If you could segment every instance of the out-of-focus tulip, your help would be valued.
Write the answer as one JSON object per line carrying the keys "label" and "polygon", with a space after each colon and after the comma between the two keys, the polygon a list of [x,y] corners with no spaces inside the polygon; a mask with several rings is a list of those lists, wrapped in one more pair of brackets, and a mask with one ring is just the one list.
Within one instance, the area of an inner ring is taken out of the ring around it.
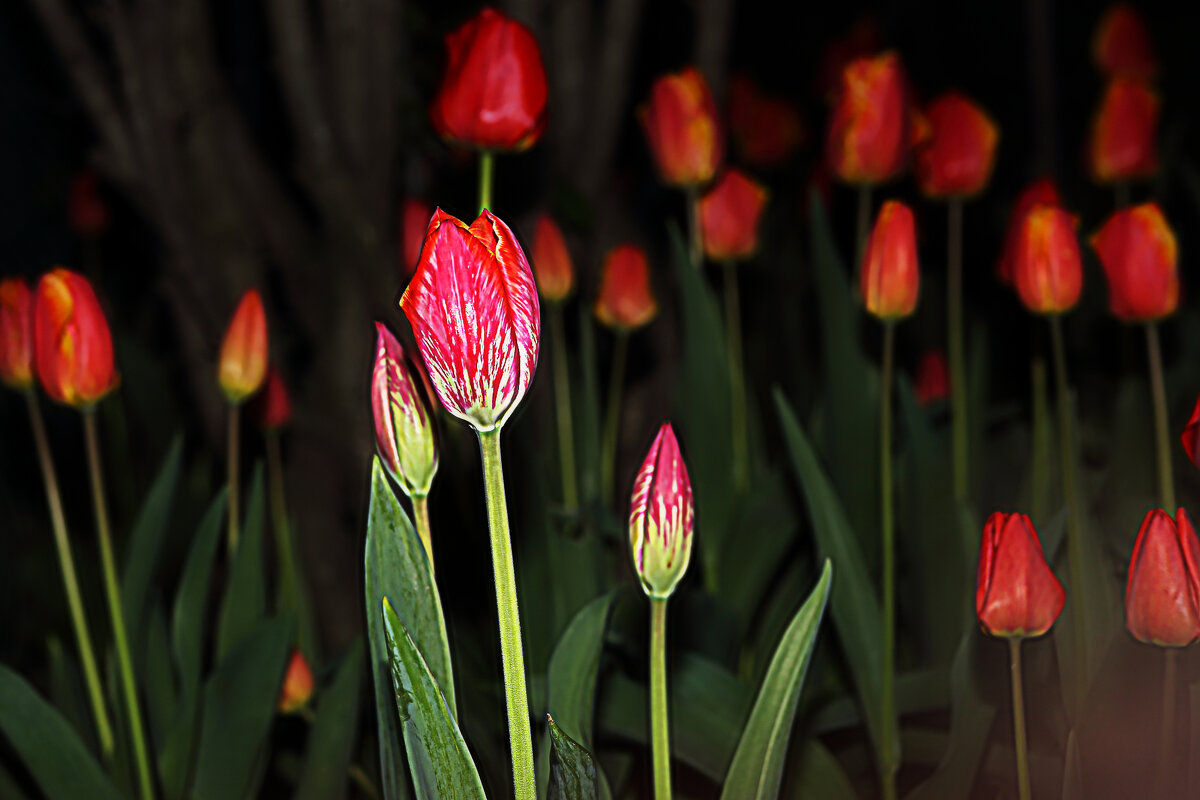
{"label": "out-of-focus tulip", "polygon": [[923,406],[927,406],[944,399],[949,395],[949,379],[947,362],[944,352],[939,349],[929,349],[924,352],[919,360],[914,381],[914,391],[917,401]]}
{"label": "out-of-focus tulip", "polygon": [[314,680],[311,668],[302,654],[299,650],[293,650],[287,666],[278,702],[278,710],[282,713],[286,714],[298,711],[307,705],[313,692]]}
{"label": "out-of-focus tulip", "polygon": [[1105,183],[1149,177],[1157,170],[1157,153],[1156,140],[1159,110],[1159,98],[1149,86],[1139,81],[1117,77],[1109,82],[1098,110],[1092,122],[1089,150],[1089,166],[1092,177],[1096,182]]}
{"label": "out-of-focus tulip", "polygon": [[816,89],[820,95],[831,102],[836,100],[841,87],[842,78],[846,66],[857,59],[869,57],[880,50],[881,39],[878,26],[871,17],[859,17],[845,34],[828,42],[822,56],[816,79]]}
{"label": "out-of-focus tulip", "polygon": [[603,267],[600,291],[593,309],[597,320],[607,327],[625,330],[632,330],[649,323],[657,314],[658,306],[651,287],[646,256],[641,248],[631,244],[624,244],[613,248],[606,256]]}
{"label": "out-of-focus tulip", "polygon": [[266,376],[268,355],[268,339],[266,319],[261,297],[255,288],[245,292],[227,328],[220,354],[218,370],[218,381],[228,400],[234,404],[239,404],[259,390]]}
{"label": "out-of-focus tulip", "polygon": [[431,221],[415,275],[399,302],[411,326],[439,401],[450,412],[483,433],[500,427],[511,415],[527,391],[537,363],[540,338],[540,311],[535,282],[524,252],[507,224],[486,210],[470,225],[438,209]]}
{"label": "out-of-focus tulip", "polygon": [[487,8],[445,37],[447,61],[441,84],[429,112],[436,132],[447,141],[473,146],[483,150],[521,151],[529,148],[538,140],[546,124],[547,87],[545,71],[537,41],[528,29],[495,9]]}
{"label": "out-of-focus tulip", "polygon": [[917,302],[919,287],[919,277],[914,218],[910,209],[902,202],[889,200],[881,208],[866,247],[860,274],[860,293],[867,311],[878,318],[886,320],[902,318],[912,313]]}
{"label": "out-of-focus tulip", "polygon": [[648,101],[638,109],[638,115],[660,176],[668,184],[685,187],[701,185],[712,179],[723,155],[723,140],[714,102],[703,75],[696,68],[688,67],[680,72],[663,75],[654,82]]}
{"label": "out-of-focus tulip", "polygon": [[1102,17],[1095,32],[1092,44],[1093,60],[1097,68],[1108,77],[1127,77],[1139,80],[1151,80],[1157,76],[1159,65],[1144,21],[1132,7],[1123,3],[1117,3],[1109,7]]}
{"label": "out-of-focus tulip", "polygon": [[561,301],[569,295],[573,287],[574,273],[571,257],[563,235],[558,226],[548,214],[543,213],[537,218],[534,234],[532,267],[539,291],[544,299],[553,302]]}
{"label": "out-of-focus tulip", "polygon": [[438,454],[434,421],[429,404],[426,385],[395,336],[382,323],[376,322],[377,338],[371,389],[371,399],[378,453],[383,464],[396,482],[409,497],[423,497],[428,494],[438,466]]}
{"label": "out-of-focus tulip", "polygon": [[1014,283],[1017,248],[1019,244],[1025,216],[1033,207],[1041,205],[1054,206],[1060,204],[1060,196],[1052,180],[1043,177],[1028,185],[1019,196],[1015,204],[1007,225],[1002,254],[997,266],[997,275],[1002,283],[1009,285]]}
{"label": "out-of-focus tulip", "polygon": [[403,274],[407,277],[411,276],[419,259],[429,221],[433,213],[433,207],[419,198],[408,198],[403,201],[400,212],[399,229],[400,240],[398,250],[402,259]]}
{"label": "out-of-focus tulip", "polygon": [[109,225],[110,215],[108,207],[101,198],[97,190],[97,181],[95,173],[90,170],[82,170],[72,179],[68,194],[68,221],[71,228],[76,234],[83,236],[95,236],[104,232]]}
{"label": "out-of-focus tulip", "polygon": [[90,284],[82,275],[58,266],[39,280],[34,306],[34,346],[36,371],[39,380],[50,399],[78,408],[89,407],[117,387],[119,378],[114,366],[112,339],[107,320]]}
{"label": "out-of-focus tulip", "polygon": [[673,429],[668,422],[661,427],[635,479],[629,520],[630,540],[634,565],[644,590],[650,598],[664,599],[670,596],[686,571],[690,560],[694,522],[692,486]]}
{"label": "out-of-focus tulip", "polygon": [[1071,214],[1056,206],[1037,206],[1026,212],[1019,234],[1014,254],[1014,280],[1017,291],[1023,303],[1030,311],[1040,314],[1057,314],[1067,311],[1075,305],[1082,291],[1083,272],[1074,219]]}
{"label": "out-of-focus tulip", "polygon": [[272,430],[284,427],[291,421],[292,409],[289,393],[276,367],[269,367],[262,390],[253,401],[254,416],[258,426],[264,430]]}
{"label": "out-of-focus tulip", "polygon": [[929,133],[918,149],[915,165],[916,177],[922,192],[929,197],[968,196],[976,194],[984,188],[992,172],[999,135],[997,127],[985,111],[964,95],[952,91],[939,96],[924,112],[929,125]]}
{"label": "out-of-focus tulip", "polygon": [[1174,312],[1179,302],[1180,284],[1177,268],[1177,246],[1175,237],[1157,204],[1149,203],[1115,212],[1089,241],[1100,258],[1108,281],[1110,308],[1113,314],[1123,320],[1133,322],[1157,320]]}
{"label": "out-of-focus tulip", "polygon": [[750,257],[757,251],[759,222],[768,197],[766,188],[737,169],[728,169],[699,201],[699,218],[704,250],[707,257],[715,261],[742,260]]}
{"label": "out-of-focus tulip", "polygon": [[748,77],[736,75],[729,84],[729,113],[731,137],[739,159],[749,165],[764,168],[776,167],[787,162],[805,140],[805,127],[798,108],[787,100],[762,93]]}
{"label": "out-of-focus tulip", "polygon": [[827,144],[827,158],[834,173],[845,182],[855,184],[874,184],[893,178],[904,168],[910,147],[910,118],[906,84],[899,58],[895,53],[887,52],[876,57],[858,59],[848,64],[844,70],[838,100],[830,122]]}
{"label": "out-of-focus tulip", "polygon": [[1200,468],[1200,396],[1198,396],[1193,411],[1181,437],[1184,448],[1189,458],[1193,464]]}
{"label": "out-of-focus tulip", "polygon": [[33,375],[34,302],[32,294],[23,278],[15,277],[0,281],[0,382],[17,389],[23,389],[32,385]]}
{"label": "out-of-focus tulip", "polygon": [[1126,625],[1135,638],[1143,642],[1162,646],[1183,647],[1200,638],[1200,543],[1185,511],[1181,507],[1174,520],[1163,509],[1154,509],[1147,514],[1140,528],[1130,561],[1125,599]]}
{"label": "out-of-focus tulip", "polygon": [[977,578],[976,603],[977,618],[983,630],[993,636],[1011,638],[1037,637],[1047,632],[1057,619],[1065,603],[1065,592],[1046,562],[1040,541],[1029,517],[1025,514],[994,512],[988,519],[984,527]]}

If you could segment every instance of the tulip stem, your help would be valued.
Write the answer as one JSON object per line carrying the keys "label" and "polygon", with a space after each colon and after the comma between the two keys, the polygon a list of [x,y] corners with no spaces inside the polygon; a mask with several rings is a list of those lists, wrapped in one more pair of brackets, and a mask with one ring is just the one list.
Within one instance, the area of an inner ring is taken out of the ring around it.
{"label": "tulip stem", "polygon": [[494,165],[494,154],[489,151],[482,151],[480,155],[479,170],[479,213],[486,209],[491,209]]}
{"label": "tulip stem", "polygon": [[1172,468],[1168,414],[1162,358],[1157,326],[1153,321],[1145,325],[1151,387],[1153,397],[1157,446],[1158,474],[1162,507],[1169,514],[1176,510]]}
{"label": "tulip stem", "polygon": [[573,513],[578,509],[578,491],[576,481],[575,447],[569,371],[562,302],[551,303],[549,313],[553,354],[553,365],[556,405],[563,505],[566,512]]}
{"label": "tulip stem", "polygon": [[[1178,649],[1173,647],[1166,647],[1164,655],[1163,700],[1158,759],[1157,778],[1162,789],[1168,790],[1171,785],[1169,773],[1172,763],[1171,752],[1175,726],[1175,700],[1178,665]],[[1157,796],[1168,796],[1169,792],[1160,791]]]}
{"label": "tulip stem", "polygon": [[880,701],[882,724],[882,735],[880,759],[882,793],[885,798],[896,798],[895,776],[897,769],[893,736],[895,713],[894,670],[895,636],[895,559],[891,445],[892,429],[891,391],[895,342],[895,323],[890,320],[884,322],[883,348],[880,393],[880,477],[881,498],[883,631],[881,691]]}
{"label": "tulip stem", "polygon": [[666,664],[666,620],[667,598],[650,597],[651,621],[650,644],[650,700],[653,776],[655,800],[671,800],[669,725]]}
{"label": "tulip stem", "polygon": [[112,547],[108,512],[104,489],[97,430],[94,411],[90,409],[82,413],[95,516],[107,599],[129,724],[136,758],[141,797],[145,800],[153,800],[154,791],[132,660],[127,637],[125,615],[122,604],[120,587]]}
{"label": "tulip stem", "polygon": [[228,536],[227,543],[230,556],[236,552],[240,533],[239,522],[239,426],[240,406],[232,403],[229,408],[227,434],[228,524]]}
{"label": "tulip stem", "polygon": [[1026,726],[1023,699],[1023,687],[1020,646],[1022,641],[1016,637],[1009,639],[1009,653],[1011,680],[1014,738],[1017,769],[1018,793],[1020,800],[1030,800],[1031,796],[1028,763]]}
{"label": "tulip stem", "polygon": [[687,205],[687,213],[689,229],[689,253],[692,267],[698,270],[701,268],[703,260],[703,239],[700,225],[699,210],[700,197],[699,188],[695,186],[690,186],[685,191],[685,201]]}
{"label": "tulip stem", "polygon": [[1046,364],[1043,356],[1038,352],[1031,357],[1031,380],[1033,409],[1032,440],[1033,457],[1031,467],[1031,507],[1033,518],[1040,523],[1045,522],[1050,504],[1049,498],[1050,478],[1048,466],[1052,459],[1052,435],[1049,424],[1049,414],[1047,396]]}
{"label": "tulip stem", "polygon": [[411,496],[414,517],[418,535],[424,548],[430,567],[430,571],[434,574],[434,558],[432,548],[431,529],[429,515],[427,495]]}
{"label": "tulip stem", "polygon": [[[1083,518],[1075,472],[1074,433],[1064,344],[1060,316],[1049,316],[1056,381],[1056,397],[1058,413],[1060,462],[1062,470],[1063,492],[1067,507],[1068,570],[1070,575],[1072,598],[1071,606],[1077,668],[1077,683],[1080,703],[1087,683],[1087,649],[1082,558]],[[1076,705],[1077,714],[1081,706]]]}
{"label": "tulip stem", "polygon": [[956,500],[963,502],[967,501],[969,488],[968,463],[968,427],[963,322],[962,251],[963,206],[961,198],[951,197],[948,203],[948,262],[947,295],[948,347],[952,417],[952,442],[954,490]]}
{"label": "tulip stem", "polygon": [[484,476],[499,625],[510,744],[516,800],[535,800],[536,794],[531,731],[515,573],[513,562],[500,447],[500,430],[479,433]]}
{"label": "tulip stem", "polygon": [[615,468],[621,401],[626,365],[629,334],[624,331],[618,331],[616,335],[608,395],[602,447],[601,468],[602,494],[605,504],[611,504],[614,498],[615,476]]}
{"label": "tulip stem", "polygon": [[732,454],[732,466],[735,488],[738,493],[746,492],[749,485],[748,443],[746,390],[744,372],[737,269],[734,262],[728,261],[723,264],[727,344],[731,390]]}
{"label": "tulip stem", "polygon": [[106,761],[112,757],[114,749],[114,738],[88,628],[69,540],[59,487],[44,424],[34,391],[31,387],[24,392],[26,399],[40,466],[43,476],[55,542],[69,607],[102,754]]}
{"label": "tulip stem", "polygon": [[315,644],[311,619],[301,584],[287,510],[279,429],[273,428],[266,431],[266,439],[272,522],[280,573],[280,605],[296,614],[299,622],[298,631],[298,644],[305,657],[312,661],[315,651]]}
{"label": "tulip stem", "polygon": [[872,186],[868,183],[863,183],[858,186],[855,249],[855,260],[851,270],[856,277],[861,269],[870,228],[870,220],[872,204]]}

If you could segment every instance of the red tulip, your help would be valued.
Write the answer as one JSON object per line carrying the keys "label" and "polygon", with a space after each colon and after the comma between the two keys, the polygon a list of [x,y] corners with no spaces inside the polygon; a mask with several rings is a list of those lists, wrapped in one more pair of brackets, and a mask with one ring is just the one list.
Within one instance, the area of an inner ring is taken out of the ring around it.
{"label": "red tulip", "polygon": [[110,217],[109,209],[97,192],[97,181],[95,173],[89,170],[83,170],[75,175],[71,182],[68,195],[68,222],[74,232],[82,236],[97,236],[108,228]]}
{"label": "red tulip", "polygon": [[313,692],[314,680],[312,672],[302,653],[298,650],[293,650],[287,667],[278,702],[278,710],[282,713],[292,713],[301,709],[307,705]]}
{"label": "red tulip", "polygon": [[856,59],[868,58],[879,51],[881,44],[881,37],[875,20],[869,17],[859,17],[853,23],[850,29],[842,35],[828,42],[822,54],[816,77],[815,88],[821,96],[831,102],[836,102],[842,83],[843,74],[847,66]]}
{"label": "red tulip", "polygon": [[663,423],[635,479],[629,519],[630,540],[634,564],[645,593],[652,598],[668,598],[686,571],[690,560],[694,524],[693,497],[689,476],[671,425]]}
{"label": "red tulip", "polygon": [[1036,637],[1048,631],[1060,614],[1065,602],[1065,592],[1045,561],[1040,541],[1028,515],[995,512],[988,518],[983,531],[976,591],[976,614],[982,629],[992,636],[1015,638]]}
{"label": "red tulip", "polygon": [[1026,187],[1019,196],[1009,219],[1005,235],[1003,252],[997,266],[997,275],[1001,282],[1010,285],[1014,283],[1017,250],[1025,216],[1034,207],[1040,205],[1054,206],[1060,204],[1060,198],[1054,183],[1048,178],[1040,178]]}
{"label": "red tulip", "polygon": [[1092,122],[1089,152],[1089,169],[1094,180],[1103,183],[1149,177],[1157,170],[1156,140],[1159,108],[1159,100],[1155,92],[1145,83],[1125,78],[1116,78],[1109,82],[1098,111]]}
{"label": "red tulip", "polygon": [[82,275],[58,266],[42,277],[37,287],[34,309],[34,344],[36,369],[39,380],[48,395],[55,401],[79,408],[89,407],[117,387],[119,378],[114,366],[111,333],[104,313],[89,282]]}
{"label": "red tulip", "polygon": [[911,315],[917,302],[919,286],[918,262],[916,249],[914,217],[910,209],[901,202],[888,200],[881,208],[866,247],[860,273],[860,293],[867,311],[880,319],[896,319]]}
{"label": "red tulip", "polygon": [[910,123],[906,82],[898,56],[890,51],[874,58],[863,58],[850,62],[844,70],[837,104],[830,122],[827,144],[827,157],[833,171],[842,181],[854,184],[872,184],[891,179],[904,169],[910,146]]}
{"label": "red tulip", "polygon": [[723,144],[714,102],[703,75],[694,68],[689,67],[680,72],[661,76],[654,82],[649,99],[637,112],[660,176],[668,184],[687,187],[707,183],[712,178],[723,156]]}
{"label": "red tulip", "polygon": [[782,98],[763,94],[750,79],[738,75],[729,82],[729,121],[732,140],[739,159],[749,165],[764,168],[780,166],[789,160],[805,139],[805,128],[799,111],[794,104]]}
{"label": "red tulip", "polygon": [[442,139],[487,150],[521,151],[529,148],[539,139],[546,122],[547,86],[542,57],[535,38],[527,28],[493,8],[485,8],[445,38],[447,57],[446,69],[430,111],[433,126]]}
{"label": "red tulip", "polygon": [[626,330],[636,329],[649,323],[657,313],[658,308],[650,283],[646,256],[642,249],[632,244],[624,244],[611,249],[605,258],[600,291],[594,306],[594,313],[599,322],[607,327]]}
{"label": "red tulip", "polygon": [[400,238],[398,251],[401,255],[403,272],[406,277],[411,277],[416,267],[424,241],[424,237],[433,211],[432,206],[422,200],[415,198],[408,198],[403,201],[400,213],[399,228]]}
{"label": "red tulip", "polygon": [[258,426],[266,431],[282,428],[290,422],[292,411],[290,396],[278,370],[274,367],[269,367],[262,390],[254,399],[254,412]]}
{"label": "red tulip", "polygon": [[13,277],[0,281],[0,382],[16,389],[23,389],[32,385],[33,375],[34,303],[32,294],[23,278]]}
{"label": "red tulip", "polygon": [[938,349],[925,350],[919,361],[914,382],[914,393],[919,404],[926,406],[946,398],[949,394],[949,378],[947,362],[944,352]]}
{"label": "red tulip", "polygon": [[948,92],[935,99],[925,112],[929,127],[929,135],[918,148],[915,166],[917,180],[922,192],[930,197],[971,196],[983,189],[991,175],[999,136],[997,127],[988,115],[975,103],[957,92]]}
{"label": "red tulip", "polygon": [[768,196],[766,188],[738,170],[728,168],[699,202],[699,220],[705,254],[714,261],[726,261],[750,258],[757,250],[759,221]]}
{"label": "red tulip", "polygon": [[239,404],[259,390],[266,376],[268,355],[268,340],[266,320],[261,297],[255,288],[245,292],[227,328],[220,354],[218,370],[218,381],[228,400],[234,404]]}
{"label": "red tulip", "polygon": [[1110,308],[1114,315],[1125,321],[1151,321],[1170,315],[1178,307],[1180,284],[1177,269],[1177,246],[1175,237],[1156,203],[1146,204],[1121,210],[1113,214],[1089,241],[1101,260],[1108,281]]}
{"label": "red tulip", "polygon": [[415,274],[399,302],[411,325],[435,392],[445,408],[483,433],[498,428],[508,419],[527,391],[537,363],[540,332],[539,303],[533,275],[521,247],[505,223],[485,209],[470,226],[438,208],[431,221]]}
{"label": "red tulip", "polygon": [[1193,464],[1200,468],[1200,396],[1198,396],[1196,404],[1181,437],[1184,448],[1189,458]]}
{"label": "red tulip", "polygon": [[1144,22],[1134,9],[1123,3],[1117,3],[1108,8],[1097,27],[1092,44],[1093,59],[1097,68],[1107,77],[1127,77],[1139,80],[1151,80],[1157,76],[1158,64],[1150,38]]}
{"label": "red tulip", "polygon": [[1077,303],[1082,291],[1083,270],[1075,228],[1075,220],[1067,211],[1055,206],[1036,206],[1026,213],[1020,229],[1014,255],[1014,281],[1021,300],[1030,311],[1040,314],[1055,314],[1067,311]]}
{"label": "red tulip", "polygon": [[1185,511],[1181,507],[1174,520],[1162,509],[1154,509],[1147,514],[1140,528],[1131,558],[1125,597],[1126,625],[1135,638],[1145,643],[1176,647],[1186,646],[1200,637],[1200,543]]}
{"label": "red tulip", "polygon": [[553,302],[564,300],[571,293],[574,278],[571,257],[561,230],[548,214],[543,214],[538,217],[535,227],[532,266],[537,284],[543,298]]}
{"label": "red tulip", "polygon": [[428,494],[438,466],[438,455],[434,422],[428,399],[428,390],[422,376],[410,362],[400,342],[382,323],[377,322],[376,352],[371,387],[371,398],[377,450],[383,465],[408,497],[424,497]]}

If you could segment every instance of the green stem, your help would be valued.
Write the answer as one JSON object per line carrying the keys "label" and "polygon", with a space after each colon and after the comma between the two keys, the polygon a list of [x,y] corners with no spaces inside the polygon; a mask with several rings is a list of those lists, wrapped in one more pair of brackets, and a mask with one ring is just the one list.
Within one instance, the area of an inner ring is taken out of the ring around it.
{"label": "green stem", "polygon": [[479,432],[484,477],[498,615],[509,734],[516,800],[534,800],[536,795],[531,732],[515,574],[513,562],[500,447],[500,430]]}
{"label": "green stem", "polygon": [[651,615],[650,654],[650,705],[654,793],[655,800],[671,800],[669,726],[666,663],[666,620],[667,598],[652,598],[650,599]]}
{"label": "green stem", "polygon": [[952,416],[952,440],[954,491],[956,500],[963,502],[967,500],[969,489],[968,462],[968,429],[963,322],[962,255],[962,199],[953,197],[948,201],[948,267],[947,290],[948,353]]}
{"label": "green stem", "polygon": [[40,466],[43,476],[55,542],[74,630],[102,754],[106,761],[112,757],[114,749],[114,738],[88,628],[69,540],[59,487],[43,421],[34,391],[30,387],[25,394]]}
{"label": "green stem", "polygon": [[107,505],[105,496],[96,422],[93,410],[83,412],[84,428],[94,507],[108,607],[110,615],[126,707],[136,760],[141,796],[144,800],[153,800],[154,791],[132,660],[129,648],[118,577],[113,554]]}
{"label": "green stem", "polygon": [[620,415],[621,398],[625,374],[629,334],[624,331],[618,331],[616,336],[608,394],[601,455],[601,475],[602,497],[606,505],[610,505],[614,502],[615,467]]}
{"label": "green stem", "polygon": [[1014,740],[1017,768],[1018,791],[1020,800],[1031,800],[1031,795],[1028,764],[1026,728],[1023,697],[1022,672],[1020,650],[1021,639],[1017,638],[1010,638],[1009,643]]}
{"label": "green stem", "polygon": [[723,265],[724,273],[724,293],[728,358],[731,388],[732,455],[733,459],[732,468],[735,488],[740,494],[749,488],[749,471],[746,390],[743,360],[737,268],[733,262],[727,262]]}
{"label": "green stem", "polygon": [[240,406],[232,403],[229,408],[227,435],[228,525],[228,551],[231,556],[236,552],[240,533],[239,520],[239,426]]}
{"label": "green stem", "polygon": [[299,622],[297,632],[300,649],[311,662],[315,654],[315,644],[306,602],[302,590],[287,510],[279,429],[266,430],[268,477],[272,519],[277,556],[280,570],[280,598],[282,606],[295,612]]}
{"label": "green stem", "polygon": [[486,209],[491,209],[494,165],[494,154],[489,151],[482,151],[480,155],[479,170],[479,213]]}
{"label": "green stem", "polygon": [[431,574],[435,571],[432,547],[431,530],[428,506],[428,500],[426,495],[411,497],[417,532],[429,561]]}
{"label": "green stem", "polygon": [[1052,457],[1052,436],[1049,424],[1046,366],[1043,356],[1035,353],[1031,358],[1031,378],[1033,410],[1032,443],[1033,456],[1031,467],[1031,503],[1034,520],[1040,524],[1046,521],[1049,506],[1050,484],[1049,467]]}
{"label": "green stem", "polygon": [[576,481],[575,447],[569,371],[562,303],[557,301],[550,306],[549,313],[553,354],[553,369],[556,404],[563,505],[567,513],[574,513],[578,507],[578,491]]}
{"label": "green stem", "polygon": [[883,796],[890,799],[896,797],[895,776],[897,769],[895,744],[893,737],[895,714],[894,663],[895,653],[895,558],[891,447],[892,431],[891,389],[894,360],[895,323],[889,320],[884,323],[882,367],[880,394],[880,466],[882,549],[883,640],[882,645],[881,707],[882,731],[880,767]]}
{"label": "green stem", "polygon": [[1083,517],[1075,472],[1074,437],[1069,388],[1067,377],[1065,351],[1060,316],[1054,315],[1049,318],[1051,330],[1056,382],[1056,397],[1058,413],[1059,445],[1064,495],[1068,511],[1067,522],[1068,563],[1072,596],[1071,609],[1076,652],[1077,682],[1081,702],[1087,674],[1087,649],[1085,611],[1083,600],[1083,568],[1082,561]]}
{"label": "green stem", "polygon": [[1153,321],[1146,324],[1146,334],[1151,386],[1154,405],[1160,497],[1163,509],[1169,513],[1174,513],[1176,508],[1173,481],[1168,414],[1161,351],[1157,326]]}
{"label": "green stem", "polygon": [[862,267],[862,263],[870,230],[870,221],[872,205],[872,186],[868,183],[863,183],[858,186],[855,246],[855,259],[852,272],[856,277]]}
{"label": "green stem", "polygon": [[703,237],[700,225],[699,205],[700,197],[699,187],[692,186],[685,189],[685,201],[687,205],[687,213],[689,229],[689,253],[692,265],[696,269],[700,269],[703,262]]}
{"label": "green stem", "polygon": [[[1169,773],[1172,763],[1171,752],[1175,726],[1175,701],[1178,666],[1178,648],[1166,647],[1164,657],[1163,700],[1158,758],[1157,778],[1162,789],[1169,789],[1171,782]],[[1168,796],[1169,792],[1160,791],[1157,796]]]}

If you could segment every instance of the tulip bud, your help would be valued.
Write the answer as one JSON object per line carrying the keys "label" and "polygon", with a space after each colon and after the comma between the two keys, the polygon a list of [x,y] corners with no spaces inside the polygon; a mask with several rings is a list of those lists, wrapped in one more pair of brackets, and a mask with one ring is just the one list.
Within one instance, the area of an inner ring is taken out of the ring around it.
{"label": "tulip bud", "polygon": [[434,423],[425,386],[398,340],[382,323],[376,322],[377,336],[375,361],[372,375],[371,398],[378,453],[383,464],[408,497],[423,497],[428,494],[438,466],[438,455]]}
{"label": "tulip bud", "polygon": [[977,578],[976,603],[977,618],[983,630],[992,636],[1012,638],[1037,637],[1048,631],[1060,614],[1065,602],[1065,592],[1045,561],[1040,541],[1029,518],[1026,514],[993,512],[984,527]]}
{"label": "tulip bud", "polygon": [[34,343],[36,371],[40,382],[52,400],[78,408],[88,408],[117,387],[119,378],[114,366],[111,333],[104,313],[89,282],[82,275],[58,266],[42,277],[38,285],[34,308]]}
{"label": "tulip bud", "polygon": [[686,467],[671,425],[665,422],[661,427],[635,479],[629,522],[633,561],[644,591],[651,598],[664,599],[670,596],[686,571],[690,559],[694,522],[692,490]]}
{"label": "tulip bud", "polygon": [[281,713],[288,714],[298,711],[307,705],[313,692],[314,684],[314,678],[311,670],[300,650],[293,650],[287,666],[278,702],[278,709]]}
{"label": "tulip bud", "polygon": [[1005,235],[1003,251],[997,266],[997,276],[1002,283],[1009,285],[1014,283],[1016,256],[1025,216],[1034,207],[1039,205],[1054,206],[1060,204],[1060,197],[1054,183],[1048,178],[1040,178],[1025,188],[1019,196],[1009,219]]}
{"label": "tulip bud", "polygon": [[1185,511],[1181,507],[1173,521],[1168,513],[1156,508],[1146,515],[1139,531],[1130,562],[1125,598],[1126,626],[1135,638],[1143,642],[1160,646],[1183,647],[1200,638],[1200,543]]}
{"label": "tulip bud", "polygon": [[540,138],[546,122],[547,86],[543,62],[536,39],[526,27],[492,8],[485,8],[474,17],[445,37],[447,60],[445,72],[430,111],[433,127],[443,139],[485,150],[524,151]]}
{"label": "tulip bud", "polygon": [[68,194],[68,221],[71,228],[76,234],[83,236],[96,236],[103,233],[108,228],[110,217],[109,209],[97,192],[97,181],[95,173],[90,170],[82,170],[72,179]]}
{"label": "tulip bud", "polygon": [[1135,207],[1123,209],[1113,214],[1089,242],[1100,258],[1108,282],[1110,307],[1113,314],[1124,321],[1152,321],[1173,314],[1179,302],[1180,284],[1177,269],[1177,246],[1175,237],[1157,204],[1149,203]]}
{"label": "tulip bud", "polygon": [[711,180],[722,158],[723,144],[714,103],[703,74],[690,66],[679,73],[663,75],[654,82],[649,99],[637,112],[661,178],[668,184],[687,187],[706,183]]}
{"label": "tulip bud", "polygon": [[1075,305],[1082,291],[1083,271],[1073,217],[1063,209],[1052,206],[1037,206],[1026,213],[1019,235],[1014,255],[1015,263],[1014,281],[1021,300],[1030,311],[1040,314],[1057,314],[1067,311]]}
{"label": "tulip bud", "polygon": [[1157,155],[1156,142],[1159,108],[1159,98],[1149,86],[1139,81],[1123,78],[1115,78],[1109,82],[1098,110],[1092,122],[1089,150],[1089,167],[1092,178],[1100,184],[1152,176],[1157,168]]}
{"label": "tulip bud", "polygon": [[274,430],[284,427],[290,422],[292,411],[289,393],[276,367],[269,367],[262,390],[255,398],[253,402],[254,415],[258,426],[264,430]]}
{"label": "tulip bud", "polygon": [[1134,9],[1123,3],[1115,3],[1106,11],[1096,29],[1092,44],[1093,60],[1097,69],[1107,77],[1125,77],[1141,80],[1151,80],[1158,75],[1158,64],[1150,38],[1144,22]]}
{"label": "tulip bud", "polygon": [[218,370],[218,381],[230,404],[239,404],[259,390],[266,376],[268,343],[266,319],[260,295],[256,289],[249,289],[243,296],[227,328],[220,354]]}
{"label": "tulip bud", "polygon": [[608,327],[621,330],[632,330],[648,324],[657,314],[658,307],[651,288],[646,257],[643,249],[631,244],[624,244],[611,249],[606,256],[602,272],[601,287],[593,310],[598,321]]}
{"label": "tulip bud", "polygon": [[1200,468],[1200,396],[1198,396],[1196,404],[1181,437],[1184,448],[1189,458],[1193,464]]}
{"label": "tulip bud", "polygon": [[881,208],[866,247],[860,274],[860,291],[867,312],[883,320],[903,318],[912,313],[917,301],[919,285],[918,262],[916,248],[914,218],[910,209],[901,202],[888,200]]}
{"label": "tulip bud", "polygon": [[34,309],[33,296],[23,278],[13,277],[0,281],[0,382],[14,389],[24,389],[32,385],[33,367]]}
{"label": "tulip bud", "polygon": [[758,250],[758,225],[769,194],[764,187],[737,169],[728,169],[699,201],[699,220],[705,255],[714,261],[742,260],[751,257]]}
{"label": "tulip bud", "polygon": [[542,214],[537,219],[534,235],[532,267],[539,291],[544,299],[553,302],[563,301],[569,295],[573,287],[573,268],[571,258],[563,234],[552,218],[547,214]]}
{"label": "tulip bud", "polygon": [[919,405],[927,406],[944,399],[949,395],[949,379],[948,368],[945,355],[941,350],[935,349],[925,350],[919,361],[914,382],[914,392]]}
{"label": "tulip bud", "polygon": [[402,259],[403,274],[408,278],[412,275],[419,259],[429,221],[433,213],[432,207],[421,199],[408,198],[403,201],[400,213],[399,228],[400,238],[398,250]]}
{"label": "tulip bud", "polygon": [[910,147],[910,124],[906,85],[899,58],[895,53],[888,52],[873,58],[863,58],[852,61],[844,69],[837,103],[830,124],[827,143],[827,157],[833,171],[844,182],[855,184],[872,184],[885,181],[897,175],[904,168]]}
{"label": "tulip bud", "polygon": [[750,165],[763,168],[777,167],[785,164],[802,144],[806,136],[805,127],[799,111],[792,103],[782,98],[761,93],[751,80],[743,76],[735,76],[729,83],[729,121],[731,136],[739,160]]}
{"label": "tulip bud", "polygon": [[929,126],[928,136],[918,149],[915,167],[917,180],[922,192],[929,197],[966,197],[979,193],[990,179],[999,135],[995,123],[976,103],[956,92],[947,92],[935,100],[924,113]]}
{"label": "tulip bud", "polygon": [[482,432],[498,429],[512,414],[528,389],[537,361],[540,338],[540,309],[534,279],[526,257],[508,225],[486,210],[470,225],[437,209],[430,223],[417,269],[399,303],[409,321],[435,391],[444,408]]}

